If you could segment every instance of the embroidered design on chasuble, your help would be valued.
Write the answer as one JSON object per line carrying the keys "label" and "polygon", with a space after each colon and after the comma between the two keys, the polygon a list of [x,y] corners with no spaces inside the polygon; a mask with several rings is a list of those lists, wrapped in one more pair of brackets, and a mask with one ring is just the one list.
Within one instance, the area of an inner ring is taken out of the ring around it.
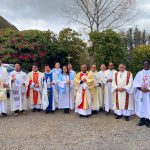
{"label": "embroidered design on chasuble", "polygon": [[[128,110],[129,100],[129,93],[126,92],[125,106],[125,110]],[[116,91],[116,107],[118,111],[119,109],[119,104],[118,95],[118,91]],[[126,85],[128,85],[131,74],[128,70],[127,74]],[[117,77],[118,77],[118,73],[119,72],[115,73],[115,81],[117,86],[118,86],[118,82]]]}
{"label": "embroidered design on chasuble", "polygon": [[[38,102],[38,91],[37,91],[33,89],[33,96],[34,104],[36,105]],[[36,73],[33,73],[33,81],[35,84],[39,84],[38,79],[38,75],[39,77],[38,73],[34,72]]]}
{"label": "embroidered design on chasuble", "polygon": [[[77,107],[80,109],[82,109],[87,110],[88,108],[88,104],[86,94],[86,89],[82,89],[82,103]],[[85,74],[81,73],[80,74],[80,81],[82,77],[83,76],[85,75],[88,76],[88,73]]]}

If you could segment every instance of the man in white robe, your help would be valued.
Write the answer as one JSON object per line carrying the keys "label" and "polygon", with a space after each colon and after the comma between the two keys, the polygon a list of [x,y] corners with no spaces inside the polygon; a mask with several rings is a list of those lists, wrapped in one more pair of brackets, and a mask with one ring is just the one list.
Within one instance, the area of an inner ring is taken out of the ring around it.
{"label": "man in white robe", "polygon": [[[52,71],[54,75],[54,80],[58,80],[57,79],[62,72],[62,69],[60,67],[60,63],[57,62],[55,65],[55,68],[52,69]],[[59,90],[57,85],[54,87],[56,99],[55,103],[55,107],[58,108],[58,104],[59,94]]]}
{"label": "man in white robe", "polygon": [[23,112],[24,116],[25,115],[28,113],[26,112],[27,108],[27,104],[26,95],[28,84],[28,78],[26,73],[22,71],[21,70],[20,64],[16,63],[15,66],[15,70],[10,73],[9,78],[10,95],[11,109],[15,114],[17,117],[19,114],[19,112]]}
{"label": "man in white robe", "polygon": [[131,72],[125,70],[125,65],[121,64],[119,66],[119,72],[115,73],[113,77],[112,87],[113,99],[113,106],[114,112],[116,115],[116,119],[122,118],[122,116],[124,116],[126,121],[129,121],[129,117],[134,114],[135,114],[134,110],[135,110],[134,100],[133,91],[133,77]]}
{"label": "man in white robe", "polygon": [[92,65],[91,67],[91,71],[90,72],[92,75],[94,79],[94,91],[92,103],[92,114],[97,114],[101,107],[102,108],[103,108],[103,104],[102,93],[102,86],[101,88],[102,84],[102,79],[101,79],[99,74],[96,70],[96,65]]}
{"label": "man in white robe", "polygon": [[76,91],[75,106],[75,112],[81,115],[79,116],[82,117],[89,117],[91,115],[92,111],[91,112],[92,102],[92,98],[94,90],[94,80],[92,75],[90,74],[92,73],[87,72],[87,67],[84,63],[81,67],[81,72],[78,73],[75,78],[75,87]]}
{"label": "man in white robe", "polygon": [[[106,70],[106,65],[105,64],[101,64],[100,67],[99,75],[101,80],[104,81],[105,77],[104,79],[104,75]],[[103,111],[104,109],[104,84],[103,81],[101,85],[102,95],[102,108],[101,106],[100,111]]]}
{"label": "man in white robe", "polygon": [[113,107],[112,94],[112,83],[113,75],[118,71],[114,70],[114,66],[112,62],[110,62],[108,67],[108,71],[107,69],[104,74],[104,78],[103,83],[105,84],[104,87],[104,105],[106,113],[107,116],[112,109],[113,111]]}
{"label": "man in white robe", "polygon": [[59,90],[59,95],[60,93],[58,101],[58,109],[64,109],[64,113],[67,113],[65,114],[69,113],[69,109],[73,109],[74,107],[74,87],[73,89],[74,85],[74,78],[73,74],[69,74],[69,68],[68,70],[67,66],[63,66],[62,74],[60,74],[57,81]]}
{"label": "man in white robe", "polygon": [[7,88],[6,90],[7,86],[7,82],[8,74],[6,69],[5,68],[4,66],[3,68],[2,62],[2,58],[0,58],[0,114],[3,116],[7,116]]}
{"label": "man in white robe", "polygon": [[57,81],[54,79],[58,78],[54,76],[56,75],[51,71],[51,69],[49,65],[46,65],[45,68],[45,74],[44,72],[40,79],[39,84],[41,92],[42,97],[42,101],[43,111],[44,109],[46,114],[49,113],[54,113],[55,109],[55,104],[57,97],[56,93],[55,92],[55,86],[57,85]]}
{"label": "man in white robe", "polygon": [[140,118],[140,123],[139,121],[138,126],[146,125],[149,129],[150,127],[150,61],[148,60],[147,60],[143,62],[143,70],[137,73],[136,77],[135,77],[133,85],[135,90],[135,111],[136,115]]}

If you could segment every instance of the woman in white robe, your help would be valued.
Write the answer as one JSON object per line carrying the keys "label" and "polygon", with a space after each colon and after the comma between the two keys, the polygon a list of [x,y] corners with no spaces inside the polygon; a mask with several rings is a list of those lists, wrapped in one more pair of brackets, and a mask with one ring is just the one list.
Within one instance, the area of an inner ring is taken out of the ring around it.
{"label": "woman in white robe", "polygon": [[57,80],[58,87],[59,91],[58,108],[59,109],[64,109],[64,113],[69,113],[69,109],[73,109],[74,107],[74,91],[73,89],[74,85],[74,81],[71,73],[69,76],[69,71],[67,67],[68,66],[63,66],[63,69],[62,74],[60,74]]}

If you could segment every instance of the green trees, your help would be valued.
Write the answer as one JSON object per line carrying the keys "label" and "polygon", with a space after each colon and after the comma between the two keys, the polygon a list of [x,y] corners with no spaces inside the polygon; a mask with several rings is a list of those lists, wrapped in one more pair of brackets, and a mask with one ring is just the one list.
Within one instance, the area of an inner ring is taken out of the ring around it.
{"label": "green trees", "polygon": [[[71,61],[74,67],[74,68],[78,70],[78,69],[80,65],[80,63],[83,63],[80,60],[80,58],[84,52],[86,48],[86,44],[80,37],[81,35],[75,31],[69,28],[67,28],[60,31],[58,41],[60,45],[61,49],[62,49],[66,52],[67,56],[69,54],[74,58]],[[66,58],[61,57],[63,58],[60,59],[65,59],[62,63],[66,62]]]}
{"label": "green trees", "polygon": [[114,62],[115,67],[117,67],[119,63],[124,62],[125,62],[126,58],[125,52],[125,48],[123,39],[120,34],[117,33],[109,29],[102,32],[92,32],[89,34],[92,45],[89,49],[90,54],[95,58],[95,62],[98,66],[102,63],[108,64],[110,62]]}
{"label": "green trees", "polygon": [[67,62],[66,56],[67,57],[69,53],[74,57],[74,61],[72,61],[73,65],[75,66],[79,66],[79,59],[82,52],[86,45],[80,38],[80,35],[76,32],[71,29],[67,28],[67,29],[62,30],[58,36],[56,35],[51,31],[28,30],[24,31],[13,31],[8,29],[0,31],[0,56],[2,56],[4,62],[11,63],[20,62],[25,69],[30,70],[33,63],[36,63],[39,67],[40,68],[44,67],[44,64],[50,64],[51,67],[53,67],[55,62],[59,62],[62,64],[68,63]]}
{"label": "green trees", "polygon": [[145,30],[142,32],[138,30],[139,29],[134,30],[130,28],[127,33],[118,33],[114,31],[109,29],[101,32],[97,32],[97,31],[89,33],[89,37],[90,41],[89,47],[87,47],[87,44],[81,39],[81,35],[75,31],[69,28],[61,30],[58,35],[54,34],[51,30],[45,31],[33,30],[19,31],[15,31],[8,29],[0,30],[0,56],[2,56],[4,62],[9,63],[21,62],[23,69],[31,70],[31,65],[36,62],[41,70],[45,64],[49,64],[52,68],[56,62],[60,62],[63,66],[63,64],[67,64],[67,57],[69,53],[73,58],[71,61],[75,70],[79,70],[82,63],[86,63],[86,64],[90,65],[94,62],[98,67],[102,63],[108,64],[110,61],[114,62],[115,68],[117,68],[119,63],[124,63],[128,66],[126,67],[135,74],[139,70],[141,69],[141,62],[145,59],[150,59],[150,45],[146,45],[150,39]]}
{"label": "green trees", "polygon": [[142,66],[142,61],[146,60],[144,59],[150,60],[150,45],[141,45],[139,46],[133,50],[133,65],[134,67],[132,69],[134,73],[139,72],[137,71],[141,70]]}

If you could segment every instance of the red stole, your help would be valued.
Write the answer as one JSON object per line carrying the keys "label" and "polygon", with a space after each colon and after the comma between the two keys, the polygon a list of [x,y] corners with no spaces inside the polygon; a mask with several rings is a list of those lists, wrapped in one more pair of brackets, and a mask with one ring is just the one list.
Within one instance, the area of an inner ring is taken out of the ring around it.
{"label": "red stole", "polygon": [[[80,109],[84,109],[84,104],[85,98],[84,100],[85,94],[85,89],[82,89],[82,103],[77,107]],[[87,77],[88,73],[84,74],[85,73],[80,73],[80,79],[81,81],[82,76],[86,75]]]}
{"label": "red stole", "polygon": [[[128,110],[129,100],[129,95],[126,91],[126,97],[125,106],[125,110]],[[116,109],[119,110],[119,104],[118,95],[118,91],[116,91]],[[129,71],[127,72],[126,85],[128,85],[131,73]],[[115,80],[117,86],[118,84],[118,79],[117,81],[118,73],[119,72],[115,73]]]}
{"label": "red stole", "polygon": [[[33,101],[35,105],[37,104],[38,100],[38,91],[34,90],[33,91]],[[36,72],[34,72],[33,75],[33,81],[35,84],[39,84],[38,79],[39,78],[39,74]]]}

